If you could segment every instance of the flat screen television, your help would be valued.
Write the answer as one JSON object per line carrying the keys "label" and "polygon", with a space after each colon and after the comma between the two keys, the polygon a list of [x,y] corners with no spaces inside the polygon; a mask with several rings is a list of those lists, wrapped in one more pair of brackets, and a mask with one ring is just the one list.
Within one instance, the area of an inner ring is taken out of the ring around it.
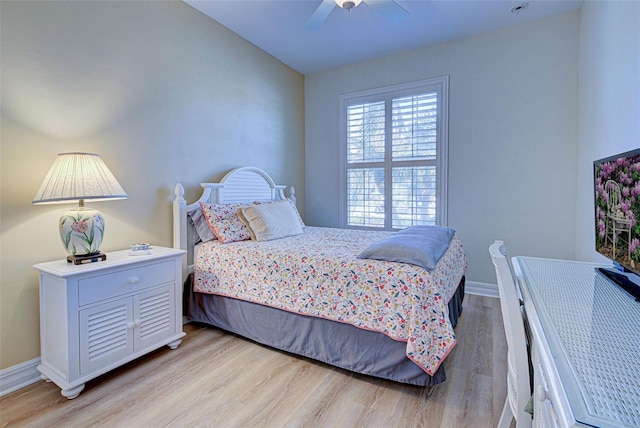
{"label": "flat screen television", "polygon": [[[622,276],[614,270],[600,270],[608,277],[634,295],[636,299],[640,298],[640,287],[636,284],[640,282],[640,226],[640,148],[624,153],[594,161],[595,219],[595,235],[596,251],[613,261],[619,271],[630,273]],[[630,280],[633,284],[622,285],[619,281],[626,282]],[[627,289],[628,285],[632,290]]]}

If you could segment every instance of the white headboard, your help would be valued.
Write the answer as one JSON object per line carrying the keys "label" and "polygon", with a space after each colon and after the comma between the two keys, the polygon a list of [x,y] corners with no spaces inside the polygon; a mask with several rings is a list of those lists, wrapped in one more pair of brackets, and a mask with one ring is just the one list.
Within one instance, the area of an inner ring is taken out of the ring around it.
{"label": "white headboard", "polygon": [[[266,172],[258,168],[249,166],[234,169],[226,174],[219,183],[200,183],[203,190],[202,194],[198,200],[188,205],[184,197],[184,188],[179,182],[175,188],[175,197],[173,201],[173,224],[174,248],[187,250],[187,258],[183,262],[183,279],[187,274],[192,268],[194,246],[197,240],[197,235],[194,228],[188,219],[187,214],[196,209],[200,209],[199,202],[212,203],[251,203],[255,201],[265,202],[285,199],[284,190],[286,186],[276,184]],[[295,189],[291,186],[288,198],[296,203]]]}

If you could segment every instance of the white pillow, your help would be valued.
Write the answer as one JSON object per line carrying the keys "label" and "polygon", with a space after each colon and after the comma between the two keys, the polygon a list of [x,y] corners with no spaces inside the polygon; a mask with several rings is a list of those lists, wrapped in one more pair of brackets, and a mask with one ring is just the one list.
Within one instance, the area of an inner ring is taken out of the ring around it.
{"label": "white pillow", "polygon": [[297,219],[301,227],[301,228],[305,228],[306,226],[301,217],[294,201],[288,198],[287,199],[290,203],[291,204]]}
{"label": "white pillow", "polygon": [[242,209],[238,209],[237,213],[236,213],[241,222],[244,224],[249,231],[250,236],[251,240],[256,240],[256,237],[254,232],[252,229],[250,224],[245,217],[242,211]]}
{"label": "white pillow", "polygon": [[300,223],[291,203],[287,200],[284,200],[275,202],[240,208],[242,215],[252,231],[256,241],[263,241],[272,240],[303,233]]}

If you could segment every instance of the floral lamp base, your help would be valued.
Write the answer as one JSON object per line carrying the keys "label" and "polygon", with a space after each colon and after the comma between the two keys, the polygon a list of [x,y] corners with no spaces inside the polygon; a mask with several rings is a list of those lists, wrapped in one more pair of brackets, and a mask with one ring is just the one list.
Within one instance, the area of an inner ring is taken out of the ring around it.
{"label": "floral lamp base", "polygon": [[104,229],[104,220],[102,214],[98,211],[94,209],[81,206],[64,213],[60,219],[59,226],[60,235],[63,245],[69,254],[74,257],[87,256],[94,256],[98,254],[103,239]]}

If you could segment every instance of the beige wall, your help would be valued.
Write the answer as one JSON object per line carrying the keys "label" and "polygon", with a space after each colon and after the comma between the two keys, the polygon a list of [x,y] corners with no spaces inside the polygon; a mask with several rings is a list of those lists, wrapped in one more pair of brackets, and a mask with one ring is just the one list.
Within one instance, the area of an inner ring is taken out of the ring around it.
{"label": "beige wall", "polygon": [[279,184],[295,185],[300,201],[304,201],[304,92],[302,76],[182,2],[72,2],[64,1],[24,2],[2,1],[0,15],[2,68],[1,177],[0,370],[39,357],[38,277],[32,264],[66,257],[57,232],[58,217],[69,205],[34,206],[30,203],[58,152],[87,151],[99,153],[128,193],[129,200],[91,204],[103,212],[107,223],[103,251],[120,249],[140,240],[169,247],[172,243],[170,199],[176,182],[185,184],[188,202],[196,198],[199,182],[220,179],[228,169],[251,164],[267,170]]}

